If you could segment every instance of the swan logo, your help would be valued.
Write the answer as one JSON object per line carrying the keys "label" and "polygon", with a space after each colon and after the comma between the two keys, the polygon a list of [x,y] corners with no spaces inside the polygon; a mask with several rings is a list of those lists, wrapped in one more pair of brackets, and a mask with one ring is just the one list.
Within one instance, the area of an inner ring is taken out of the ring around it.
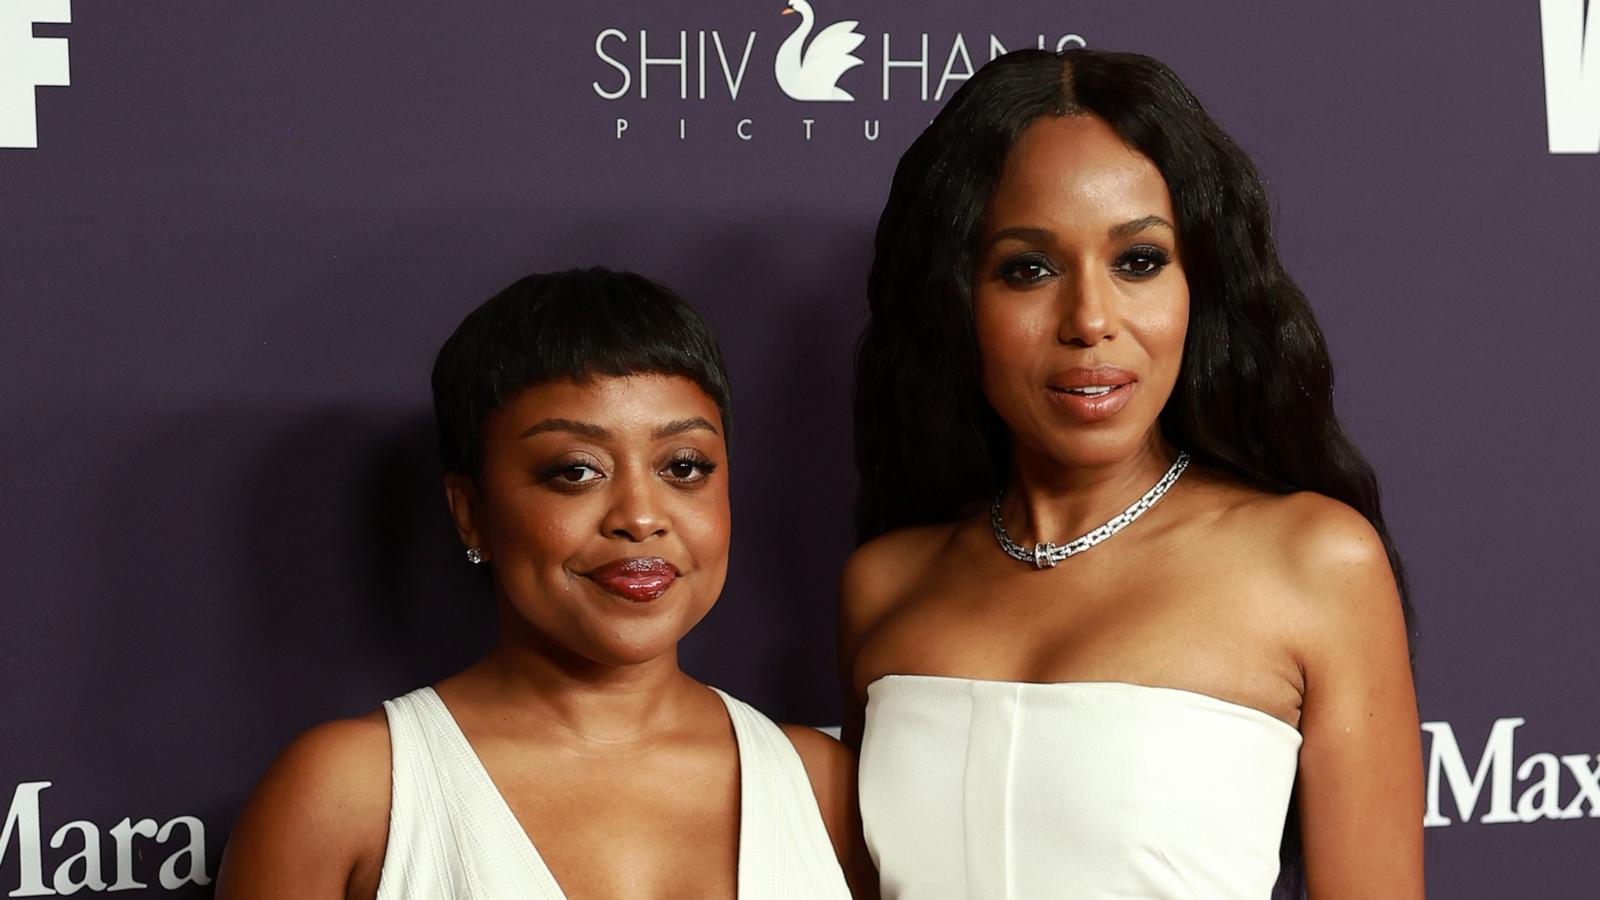
{"label": "swan logo", "polygon": [[71,22],[70,0],[0,0],[0,148],[38,148],[35,88],[41,86],[69,86],[69,57],[66,38],[40,38],[33,35],[33,23],[65,24]]}
{"label": "swan logo", "polygon": [[805,0],[789,0],[782,15],[798,14],[801,22],[778,49],[774,71],[779,87],[791,98],[802,101],[854,101],[854,96],[836,85],[844,73],[864,62],[852,53],[866,38],[855,30],[859,24],[856,20],[841,21],[827,26],[806,42],[815,25],[815,15],[811,4]]}
{"label": "swan logo", "polygon": [[1544,64],[1549,152],[1553,154],[1600,154],[1600,63],[1590,55],[1600,50],[1600,3],[1590,1],[1586,12],[1584,0],[1541,0],[1541,24]]}

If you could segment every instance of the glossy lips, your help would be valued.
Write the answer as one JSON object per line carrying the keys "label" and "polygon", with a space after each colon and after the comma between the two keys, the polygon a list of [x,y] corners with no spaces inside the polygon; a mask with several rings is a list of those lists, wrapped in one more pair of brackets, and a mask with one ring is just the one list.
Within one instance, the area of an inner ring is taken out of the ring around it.
{"label": "glossy lips", "polygon": [[1127,405],[1136,387],[1137,379],[1130,371],[1107,365],[1090,368],[1076,368],[1065,370],[1053,376],[1047,385],[1050,397],[1059,407],[1081,422],[1094,423],[1109,418]]}
{"label": "glossy lips", "polygon": [[660,598],[680,574],[670,562],[656,557],[630,557],[616,560],[601,566],[586,574],[588,578],[609,592],[633,602],[648,602]]}

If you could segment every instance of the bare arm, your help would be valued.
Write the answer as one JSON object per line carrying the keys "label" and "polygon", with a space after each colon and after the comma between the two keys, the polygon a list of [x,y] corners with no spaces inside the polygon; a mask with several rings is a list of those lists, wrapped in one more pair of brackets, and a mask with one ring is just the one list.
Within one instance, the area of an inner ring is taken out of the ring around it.
{"label": "bare arm", "polygon": [[856,756],[848,748],[827,735],[807,726],[785,724],[780,726],[795,747],[805,768],[826,827],[853,897],[859,900],[874,900],[878,897],[877,876],[864,841],[857,797]]}
{"label": "bare arm", "polygon": [[1384,549],[1375,531],[1355,512],[1339,507],[1307,524],[1299,566],[1311,604],[1300,644],[1305,683],[1300,728],[1303,736],[1298,779],[1300,814],[1309,897],[1313,900],[1378,897],[1423,898],[1422,824],[1424,795],[1418,715],[1400,601]]}
{"label": "bare arm", "polygon": [[871,665],[864,663],[861,654],[866,638],[893,608],[906,583],[903,577],[893,577],[893,573],[905,571],[908,554],[914,550],[919,536],[910,532],[894,532],[875,539],[857,549],[847,561],[841,577],[838,617],[838,651],[842,715],[841,740],[852,752],[859,753],[864,722],[864,684],[858,677]]}
{"label": "bare arm", "polygon": [[366,718],[329,723],[307,731],[287,747],[273,763],[251,795],[230,836],[221,865],[216,896],[221,900],[334,900],[375,896],[387,836],[390,778],[390,754],[387,728],[381,713]]}
{"label": "bare arm", "polygon": [[849,558],[841,578],[838,618],[838,645],[839,683],[841,706],[841,740],[854,754],[860,751],[864,718],[864,699],[859,694],[854,683],[854,671],[861,640],[867,628],[866,599],[866,569],[869,563],[863,559],[863,551],[859,549]]}

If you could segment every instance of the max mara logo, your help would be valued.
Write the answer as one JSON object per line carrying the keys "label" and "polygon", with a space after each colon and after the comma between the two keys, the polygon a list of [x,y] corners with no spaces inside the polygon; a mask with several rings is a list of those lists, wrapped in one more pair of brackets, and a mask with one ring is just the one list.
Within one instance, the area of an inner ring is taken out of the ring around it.
{"label": "max mara logo", "polygon": [[[1565,820],[1600,817],[1600,755],[1539,752],[1517,759],[1514,733],[1527,721],[1521,717],[1496,719],[1476,765],[1470,769],[1449,722],[1423,722],[1421,728],[1433,738],[1428,757],[1425,827],[1442,827],[1452,825],[1451,811],[1464,823],[1471,822],[1484,798],[1488,807],[1477,821],[1484,824],[1535,822],[1542,819]],[[1454,808],[1447,808],[1441,801],[1442,788],[1450,793]]]}
{"label": "max mara logo", "polygon": [[[52,784],[48,781],[23,782],[14,789],[0,834],[0,890],[15,877],[17,886],[4,895],[11,898],[69,895],[85,889],[91,892],[116,892],[149,888],[148,880],[156,880],[163,890],[208,883],[204,824],[196,817],[179,815],[158,826],[155,819],[126,817],[108,828],[115,861],[108,867],[102,864],[102,830],[89,820],[68,821],[53,832],[47,844],[52,851],[66,851],[71,854],[57,860],[47,881],[41,823],[41,796]],[[141,871],[141,865],[152,865],[159,852],[166,855],[155,872]],[[16,847],[16,869],[10,867],[13,840]]]}
{"label": "max mara logo", "polygon": [[1600,51],[1600,2],[1589,0],[1585,10],[1585,0],[1541,0],[1541,26],[1543,46],[1549,152],[1553,154],[1600,154],[1600,62],[1594,58]]}

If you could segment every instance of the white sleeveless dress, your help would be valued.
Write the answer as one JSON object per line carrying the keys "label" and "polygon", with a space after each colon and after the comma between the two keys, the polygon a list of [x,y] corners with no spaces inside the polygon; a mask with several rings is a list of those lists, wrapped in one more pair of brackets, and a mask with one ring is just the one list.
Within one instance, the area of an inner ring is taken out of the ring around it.
{"label": "white sleeveless dress", "polygon": [[1301,742],[1299,731],[1264,712],[1190,691],[1107,682],[1041,684],[890,674],[869,684],[860,772],[860,799],[868,848],[880,871],[882,900],[1004,900],[1135,898],[1142,900],[1267,900],[1279,871],[1279,846]]}
{"label": "white sleeveless dress", "polygon": [[[393,780],[389,835],[376,900],[501,900],[565,900],[565,895],[494,784],[443,702],[431,688],[424,687],[384,704],[391,736]],[[792,744],[777,726],[754,708],[718,690],[732,721],[739,751],[741,808],[737,891],[742,900],[847,900],[850,896],[804,768]]]}

